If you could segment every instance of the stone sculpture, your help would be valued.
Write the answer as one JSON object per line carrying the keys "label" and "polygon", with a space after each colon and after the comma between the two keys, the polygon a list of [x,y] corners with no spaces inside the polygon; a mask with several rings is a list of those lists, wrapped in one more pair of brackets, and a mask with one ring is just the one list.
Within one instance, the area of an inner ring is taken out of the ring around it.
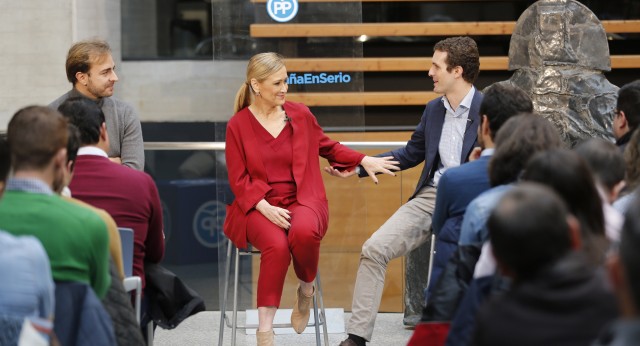
{"label": "stone sculpture", "polygon": [[607,37],[604,29],[597,17],[585,6],[575,0],[540,0],[525,10],[518,20],[510,41],[509,58],[509,71],[515,71],[511,78],[510,82],[528,92],[533,101],[535,111],[554,123],[561,133],[566,143],[573,146],[585,138],[599,137],[613,141],[611,126],[615,108],[618,87],[610,83],[602,73],[611,70],[610,59]]}

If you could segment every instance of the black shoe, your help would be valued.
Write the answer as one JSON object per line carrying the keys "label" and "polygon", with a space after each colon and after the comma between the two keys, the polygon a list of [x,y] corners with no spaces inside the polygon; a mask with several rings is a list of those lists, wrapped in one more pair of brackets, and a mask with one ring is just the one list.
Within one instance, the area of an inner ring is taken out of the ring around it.
{"label": "black shoe", "polygon": [[341,346],[357,346],[356,342],[348,338],[347,338],[338,345]]}

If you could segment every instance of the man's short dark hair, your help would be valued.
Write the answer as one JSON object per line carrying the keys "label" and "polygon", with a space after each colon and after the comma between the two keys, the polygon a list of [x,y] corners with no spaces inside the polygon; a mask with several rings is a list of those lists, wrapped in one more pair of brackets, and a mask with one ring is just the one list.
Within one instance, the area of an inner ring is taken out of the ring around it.
{"label": "man's short dark hair", "polygon": [[11,167],[11,158],[9,146],[4,134],[0,134],[0,182],[6,181]]}
{"label": "man's short dark hair", "polygon": [[625,163],[623,155],[615,144],[600,138],[593,138],[582,142],[575,147],[576,153],[582,157],[588,165],[595,178],[610,192],[619,183],[625,178]]}
{"label": "man's short dark hair", "polygon": [[526,113],[509,118],[503,125],[496,135],[495,142],[495,151],[489,163],[489,175],[491,186],[496,186],[511,183],[517,180],[523,168],[530,158],[537,152],[549,149],[558,148],[563,146],[562,140],[556,128],[547,120],[539,115],[531,113]]}
{"label": "man's short dark hair", "polygon": [[618,92],[617,106],[617,110],[624,112],[630,131],[632,131],[636,129],[640,123],[640,80],[636,80],[623,86]]}
{"label": "man's short dark hair", "polygon": [[42,106],[28,106],[17,111],[8,124],[7,135],[12,157],[12,162],[14,170],[18,171],[24,169],[41,169],[46,166],[60,149],[65,149],[67,145],[68,135],[67,122],[60,113],[55,110]]}
{"label": "man's short dark hair", "polygon": [[58,107],[58,111],[71,122],[70,123],[77,127],[80,134],[80,139],[81,145],[93,145],[99,142],[100,138],[100,129],[105,120],[104,114],[96,102],[83,97],[74,97],[66,100]]}
{"label": "man's short dark hair", "polygon": [[634,301],[634,306],[636,310],[640,310],[640,251],[637,250],[640,248],[640,198],[635,191],[637,197],[631,204],[625,216],[625,220],[622,228],[619,249],[619,256],[624,268],[630,291]]}
{"label": "man's short dark hair", "polygon": [[434,51],[447,52],[446,62],[447,66],[447,71],[450,72],[455,66],[461,66],[463,70],[462,78],[469,83],[474,83],[479,73],[479,68],[480,64],[479,59],[479,53],[477,45],[475,41],[469,37],[464,36],[462,37],[451,37],[438,42],[434,45]]}
{"label": "man's short dark hair", "polygon": [[533,113],[533,104],[527,93],[518,87],[508,82],[499,82],[493,84],[484,90],[483,95],[484,96],[479,110],[481,115],[485,115],[488,119],[491,138],[493,139],[502,125],[511,117],[521,113]]}
{"label": "man's short dark hair", "polygon": [[595,235],[604,236],[604,218],[601,199],[596,187],[592,174],[585,161],[576,152],[566,149],[552,149],[536,153],[528,162],[521,176],[522,180],[536,182],[550,187],[561,197],[568,207],[569,211],[580,220],[581,229],[586,238]]}
{"label": "man's short dark hair", "polygon": [[523,183],[509,191],[503,196],[491,214],[487,223],[494,255],[499,262],[515,274],[516,282],[526,280],[534,276],[541,270],[551,265],[570,251],[572,244],[567,218],[569,214],[564,202],[548,187],[532,183]]}

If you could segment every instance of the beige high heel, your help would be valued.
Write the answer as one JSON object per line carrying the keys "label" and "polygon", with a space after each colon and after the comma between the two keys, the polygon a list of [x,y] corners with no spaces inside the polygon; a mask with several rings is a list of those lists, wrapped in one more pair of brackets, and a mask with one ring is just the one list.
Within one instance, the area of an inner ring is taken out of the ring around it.
{"label": "beige high heel", "polygon": [[257,346],[274,346],[274,334],[273,329],[268,331],[263,332],[259,331],[256,331],[257,342]]}
{"label": "beige high heel", "polygon": [[294,330],[300,335],[306,328],[310,317],[310,308],[315,291],[315,287],[313,287],[313,293],[308,296],[302,293],[300,285],[296,292],[296,297],[291,316],[291,323]]}

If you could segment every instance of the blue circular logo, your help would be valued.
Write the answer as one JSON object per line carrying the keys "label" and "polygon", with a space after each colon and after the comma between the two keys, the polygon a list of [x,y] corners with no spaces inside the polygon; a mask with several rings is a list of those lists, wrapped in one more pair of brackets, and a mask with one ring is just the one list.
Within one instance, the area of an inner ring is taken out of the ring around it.
{"label": "blue circular logo", "polygon": [[201,205],[196,212],[193,219],[193,231],[195,236],[199,243],[208,248],[217,248],[224,245],[223,225],[226,212],[226,204],[213,200]]}
{"label": "blue circular logo", "polygon": [[268,0],[267,5],[267,11],[270,17],[274,20],[280,22],[287,22],[294,18],[298,11],[298,0]]}

